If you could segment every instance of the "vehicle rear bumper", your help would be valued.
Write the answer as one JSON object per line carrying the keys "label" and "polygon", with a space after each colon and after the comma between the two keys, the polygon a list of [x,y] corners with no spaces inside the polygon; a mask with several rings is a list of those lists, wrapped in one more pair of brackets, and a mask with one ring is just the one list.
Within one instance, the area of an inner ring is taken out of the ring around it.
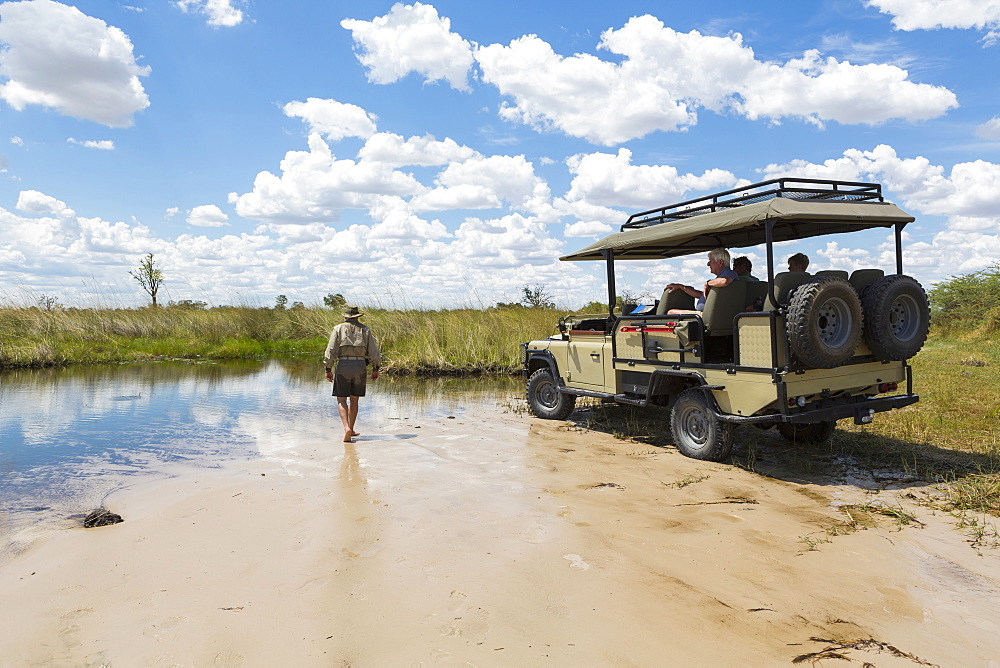
{"label": "vehicle rear bumper", "polygon": [[885,397],[869,398],[788,413],[778,413],[748,417],[720,414],[716,415],[722,421],[738,423],[766,422],[770,421],[803,424],[853,418],[856,425],[869,423],[874,414],[904,407],[919,402],[919,394],[904,394]]}

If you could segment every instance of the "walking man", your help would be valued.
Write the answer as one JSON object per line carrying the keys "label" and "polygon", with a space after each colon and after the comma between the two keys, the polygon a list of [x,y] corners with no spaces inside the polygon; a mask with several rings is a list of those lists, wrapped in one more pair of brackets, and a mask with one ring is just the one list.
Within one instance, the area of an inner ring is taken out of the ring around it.
{"label": "walking man", "polygon": [[359,397],[365,396],[366,384],[366,366],[369,361],[372,365],[371,380],[375,381],[379,377],[380,353],[377,343],[368,326],[360,323],[358,319],[363,314],[357,306],[348,306],[344,312],[345,322],[338,324],[333,329],[326,350],[324,360],[327,381],[333,383],[333,395],[337,397],[338,409],[344,428],[344,443],[352,442],[353,437],[361,434],[355,430],[359,401]]}

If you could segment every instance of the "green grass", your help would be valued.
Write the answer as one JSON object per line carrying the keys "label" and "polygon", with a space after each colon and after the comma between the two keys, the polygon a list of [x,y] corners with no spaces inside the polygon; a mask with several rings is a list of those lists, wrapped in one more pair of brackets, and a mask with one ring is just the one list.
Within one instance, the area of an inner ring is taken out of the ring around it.
{"label": "green grass", "polygon": [[[173,307],[133,309],[76,309],[0,308],[0,368],[47,366],[80,363],[121,362],[168,358],[257,358],[281,355],[300,355],[321,358],[331,328],[343,320],[340,312],[322,308],[276,309],[237,307],[198,309]],[[507,373],[518,368],[519,343],[552,334],[561,312],[552,309],[510,308],[502,309],[395,310],[367,309],[363,321],[372,327],[384,356],[383,370],[389,373]]]}

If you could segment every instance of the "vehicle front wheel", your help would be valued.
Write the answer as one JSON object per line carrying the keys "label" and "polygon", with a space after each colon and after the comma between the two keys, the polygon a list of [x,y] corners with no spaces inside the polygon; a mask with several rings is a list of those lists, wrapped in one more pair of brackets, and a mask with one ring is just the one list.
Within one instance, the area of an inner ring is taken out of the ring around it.
{"label": "vehicle front wheel", "polygon": [[710,399],[705,391],[693,388],[683,391],[674,403],[671,413],[671,429],[675,445],[682,454],[695,459],[711,461],[721,461],[731,454],[733,425],[722,421],[717,418]]}
{"label": "vehicle front wheel", "polygon": [[539,369],[530,376],[527,385],[527,400],[531,413],[540,418],[562,420],[569,416],[575,407],[576,395],[561,393],[556,383],[548,369]]}
{"label": "vehicle front wheel", "polygon": [[780,422],[776,424],[776,428],[783,438],[792,443],[807,445],[814,445],[829,440],[835,429],[835,421],[823,421],[816,423],[794,423]]}

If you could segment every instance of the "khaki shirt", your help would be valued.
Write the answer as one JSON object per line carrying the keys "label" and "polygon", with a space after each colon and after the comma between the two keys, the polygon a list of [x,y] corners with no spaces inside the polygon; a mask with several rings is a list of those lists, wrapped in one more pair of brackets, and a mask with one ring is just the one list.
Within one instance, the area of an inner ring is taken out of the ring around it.
{"label": "khaki shirt", "polygon": [[376,367],[380,364],[381,358],[378,345],[368,326],[351,319],[337,325],[333,329],[325,351],[324,363],[327,368],[332,367],[340,357],[365,357]]}

